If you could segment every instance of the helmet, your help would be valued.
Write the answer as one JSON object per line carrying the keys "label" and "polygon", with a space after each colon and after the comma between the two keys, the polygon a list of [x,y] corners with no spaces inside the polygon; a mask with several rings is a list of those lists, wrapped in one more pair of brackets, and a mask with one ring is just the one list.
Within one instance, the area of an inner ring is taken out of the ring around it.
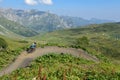
{"label": "helmet", "polygon": [[36,42],[33,43],[36,44]]}

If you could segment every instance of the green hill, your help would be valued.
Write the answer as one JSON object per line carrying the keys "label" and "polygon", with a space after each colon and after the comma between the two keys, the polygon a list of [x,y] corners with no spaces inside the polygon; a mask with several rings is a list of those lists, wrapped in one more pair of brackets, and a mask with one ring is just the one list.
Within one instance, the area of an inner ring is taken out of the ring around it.
{"label": "green hill", "polygon": [[0,36],[0,57],[1,55],[0,60],[0,70],[5,67],[9,65],[7,64],[9,64],[14,61],[17,56],[22,52],[20,51],[25,51],[23,50],[27,49],[25,48],[31,44],[29,42],[31,41],[25,40],[27,39],[22,37],[16,38],[19,36],[14,37],[16,36],[12,37],[9,37],[1,35]]}
{"label": "green hill", "polygon": [[[5,76],[0,77],[1,80],[15,80],[24,80],[28,79],[31,80],[35,78],[42,79],[48,78],[46,79],[49,80],[119,80],[120,78],[120,49],[119,51],[120,45],[120,36],[119,38],[120,30],[120,24],[118,23],[105,23],[107,24],[94,25],[90,25],[82,28],[70,29],[58,31],[47,33],[43,35],[39,35],[23,40],[17,39],[13,39],[6,37],[0,36],[8,43],[8,47],[12,47],[11,48],[8,52],[4,52],[0,53],[0,63],[0,69],[7,65],[14,60],[14,58],[20,54],[21,50],[22,49],[26,49],[24,48],[28,45],[30,41],[27,39],[31,39],[31,41],[35,41],[37,42],[37,46],[43,47],[44,49],[44,46],[55,46],[64,47],[81,48],[86,51],[90,54],[96,56],[100,61],[101,62],[97,63],[84,59],[76,57],[74,57],[71,55],[65,54],[61,54],[53,53],[39,57],[33,61],[32,62],[31,64],[24,68],[20,68],[13,72],[8,75],[3,75]],[[28,55],[30,54],[25,54]]]}
{"label": "green hill", "polygon": [[[2,31],[2,32],[5,30],[1,30],[4,28],[5,29],[7,30],[5,31],[10,31],[20,35],[28,37],[30,36],[34,36],[38,33],[33,30],[27,28],[15,22],[14,22],[2,17],[0,17],[0,26],[2,26],[0,27],[0,31]],[[4,32],[5,34],[6,33],[8,32]],[[1,28],[1,27],[3,27],[3,28]]]}
{"label": "green hill", "polygon": [[5,36],[11,38],[15,38],[13,39],[18,38],[21,39],[19,38],[24,38],[24,37],[13,32],[7,29],[1,25],[0,26],[0,35]]}
{"label": "green hill", "polygon": [[[45,34],[46,35],[41,36],[41,34],[39,37],[39,35],[33,38],[33,39],[40,40],[44,42],[44,44],[49,45],[67,46],[71,46],[74,47],[78,46],[88,51],[93,54],[94,54],[98,53],[97,54],[101,53],[107,56],[108,57],[110,57],[116,59],[120,59],[120,49],[119,51],[120,45],[120,23],[105,23],[107,24],[94,25],[90,25],[82,28],[70,29],[58,31],[53,32]],[[77,43],[78,39],[84,37],[85,35],[89,41],[89,45],[85,46]]]}

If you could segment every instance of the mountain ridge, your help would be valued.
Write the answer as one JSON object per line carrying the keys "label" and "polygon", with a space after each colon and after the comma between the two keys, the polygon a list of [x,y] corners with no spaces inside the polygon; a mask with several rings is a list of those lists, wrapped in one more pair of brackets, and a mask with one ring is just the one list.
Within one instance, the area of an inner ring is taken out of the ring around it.
{"label": "mountain ridge", "polygon": [[111,20],[106,20],[94,19],[88,20],[78,17],[62,16],[58,16],[57,14],[51,13],[48,11],[47,12],[43,11],[35,10],[37,9],[25,10],[16,9],[8,8],[9,9],[0,8],[0,16],[4,17],[9,20],[16,22],[28,28],[33,30],[38,33],[43,33],[50,32],[56,30],[60,30],[70,28],[74,28],[83,26],[91,24],[99,24],[109,22],[114,22]]}

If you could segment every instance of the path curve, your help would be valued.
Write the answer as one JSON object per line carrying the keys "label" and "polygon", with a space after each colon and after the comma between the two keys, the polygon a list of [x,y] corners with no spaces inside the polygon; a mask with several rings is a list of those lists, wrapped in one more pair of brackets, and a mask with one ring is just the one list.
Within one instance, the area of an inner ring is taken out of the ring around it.
{"label": "path curve", "polygon": [[85,58],[85,59],[94,61],[95,62],[99,62],[99,60],[94,56],[92,56],[86,52],[81,49],[69,48],[64,48],[56,47],[52,47],[48,46],[50,47],[38,48],[32,53],[30,54],[27,54],[25,51],[20,54],[14,62],[7,67],[1,71],[0,72],[0,77],[6,74],[8,74],[15,70],[19,68],[25,67],[29,65],[31,61],[35,59],[40,56],[50,53],[54,52],[55,53],[67,53],[77,57]]}

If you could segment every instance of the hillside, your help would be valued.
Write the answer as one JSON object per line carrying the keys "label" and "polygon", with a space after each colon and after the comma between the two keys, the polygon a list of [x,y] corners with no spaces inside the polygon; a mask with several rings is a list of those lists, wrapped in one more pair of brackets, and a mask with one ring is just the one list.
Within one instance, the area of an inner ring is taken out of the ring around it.
{"label": "hillside", "polygon": [[[44,55],[40,57],[39,57],[32,62],[31,64],[27,65],[30,61],[31,63],[32,58],[28,58],[26,59],[22,58],[21,60],[25,59],[22,62],[22,65],[19,65],[23,68],[16,69],[18,70],[14,71],[10,74],[0,77],[1,80],[10,79],[27,80],[25,79],[34,80],[52,80],[68,80],[66,79],[75,80],[80,80],[78,79],[85,80],[91,80],[95,79],[104,80],[111,80],[109,79],[115,80],[119,80],[120,78],[120,67],[118,64],[117,66],[109,62],[94,63],[94,62],[78,57],[73,56],[69,54],[61,54],[55,53],[52,53]],[[28,54],[30,55],[24,54],[21,55],[27,55],[23,57],[34,55],[35,54]],[[11,69],[12,71],[14,68],[13,69],[10,65]],[[15,64],[12,65],[15,67],[16,67]],[[21,61],[18,61],[18,63],[21,62]],[[8,72],[11,70],[7,70]],[[1,76],[1,72],[0,74]]]}
{"label": "hillside", "polygon": [[[74,80],[80,80],[78,79],[85,80],[91,80],[95,79],[104,80],[108,80],[112,79],[115,80],[119,80],[120,78],[120,49],[119,51],[120,45],[120,36],[119,38],[120,30],[120,23],[107,23],[105,24],[99,24],[90,25],[85,27],[72,29],[62,30],[47,33],[43,35],[39,35],[29,38],[20,38],[22,39],[9,38],[4,36],[0,36],[2,38],[8,43],[8,49],[0,52],[0,63],[0,70],[2,70],[3,70],[3,72],[1,71],[1,75],[5,74],[4,73],[4,69],[7,65],[8,66],[6,69],[7,69],[6,74],[10,72],[12,73],[0,77],[1,80],[12,79],[24,80],[29,79],[35,79],[35,78],[53,80],[59,80],[63,79],[63,80],[67,79]],[[24,50],[34,41],[35,41],[37,42],[37,46],[42,48],[37,48],[35,52],[28,54],[26,52],[20,53]],[[80,54],[80,53],[81,48],[85,53]],[[68,55],[72,53],[73,55],[77,55],[77,57],[70,55]],[[1,26],[1,29],[6,29]],[[12,63],[11,66],[7,64]],[[74,54],[77,53],[81,55]],[[51,46],[56,46],[54,47]],[[67,53],[65,54],[62,53]]]}
{"label": "hillside", "polygon": [[3,35],[4,36],[13,38],[22,37],[22,36],[16,34],[7,29],[1,25],[0,26],[0,35]]}
{"label": "hillside", "polygon": [[[80,47],[88,51],[93,54],[101,54],[99,53],[106,55],[106,56],[111,58],[118,59],[119,61],[120,57],[120,49],[119,51],[120,43],[120,24],[118,23],[108,23],[104,24],[96,25],[91,25],[87,26],[84,28],[70,29],[58,31],[48,33],[42,36],[37,36],[31,39],[36,39],[36,40],[38,39],[43,41],[44,43],[44,44],[63,46],[69,46],[76,47],[77,44],[79,48]],[[83,36],[87,37],[88,41],[89,41],[89,45],[82,45],[77,43],[78,39],[82,38]]]}
{"label": "hillside", "polygon": [[[13,35],[17,34],[17,35],[26,36],[26,37],[35,36],[38,33],[31,29],[25,27],[13,21],[7,19],[6,18],[0,17],[0,32],[1,32],[1,35],[6,35],[6,36],[13,36]],[[10,34],[9,34],[10,33]],[[15,34],[14,34],[15,33]]]}
{"label": "hillside", "polygon": [[111,22],[115,22],[112,20],[106,20],[93,18],[89,20],[78,17],[65,16],[61,16],[61,17],[67,24],[73,28],[75,28],[88,25],[93,24],[99,24]]}
{"label": "hillside", "polygon": [[[0,35],[0,57],[1,55],[0,60],[0,70],[5,67],[9,65],[7,64],[11,64],[9,63],[13,62],[14,59],[19,55],[22,50],[25,50],[25,48],[29,43],[29,42],[24,40],[27,40],[23,37],[22,37],[15,35],[10,34],[10,36],[8,36]],[[1,48],[2,44],[4,49],[2,50]],[[2,43],[1,41],[2,39]],[[6,41],[3,41],[4,40]]]}

